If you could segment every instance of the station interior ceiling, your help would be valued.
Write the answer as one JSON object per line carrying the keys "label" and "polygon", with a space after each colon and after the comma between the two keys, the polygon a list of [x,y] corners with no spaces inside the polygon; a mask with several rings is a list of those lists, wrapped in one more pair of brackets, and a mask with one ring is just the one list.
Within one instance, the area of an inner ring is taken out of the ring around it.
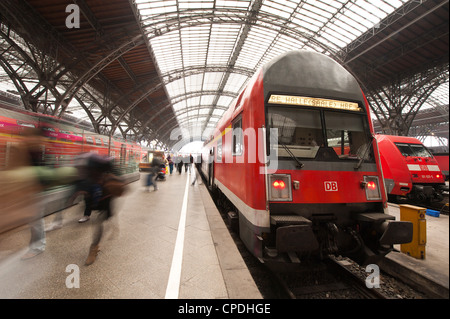
{"label": "station interior ceiling", "polygon": [[0,74],[2,95],[26,110],[52,115],[78,122],[100,134],[114,135],[152,147],[170,149],[190,142],[209,138],[218,121],[255,72],[270,59],[294,49],[312,50],[326,54],[342,65],[357,78],[370,104],[375,131],[379,133],[416,136],[423,139],[433,135],[448,151],[449,91],[449,0],[335,0],[194,0],[79,0],[71,2],[63,0],[1,0],[0,5]]}

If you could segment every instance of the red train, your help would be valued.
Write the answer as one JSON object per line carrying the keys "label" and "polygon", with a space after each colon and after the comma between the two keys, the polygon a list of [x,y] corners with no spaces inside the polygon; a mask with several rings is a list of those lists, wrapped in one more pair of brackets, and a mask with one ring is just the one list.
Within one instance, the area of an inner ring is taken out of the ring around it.
{"label": "red train", "polygon": [[395,200],[406,199],[415,203],[427,203],[443,200],[443,192],[449,190],[445,183],[445,178],[437,161],[429,150],[417,139],[413,137],[382,135],[376,135],[380,151],[380,155],[387,192],[391,200]]}
{"label": "red train", "polygon": [[12,110],[0,107],[0,169],[4,168],[8,162],[9,146],[23,139],[21,134],[26,127],[41,127],[45,130],[45,134],[47,141],[45,148],[45,159],[48,164],[56,167],[73,164],[75,157],[81,153],[92,152],[113,157],[116,165],[122,174],[136,172],[139,163],[146,152],[140,145],[115,138],[94,133],[75,126],[73,124],[51,116],[29,112]]}
{"label": "red train", "polygon": [[444,174],[445,180],[449,180],[449,153],[441,153],[437,152],[439,153],[433,153],[433,155],[436,160],[437,161],[442,172]]}
{"label": "red train", "polygon": [[210,188],[216,189],[232,203],[238,212],[240,237],[251,252],[261,260],[298,260],[306,256],[334,254],[346,255],[361,263],[365,263],[388,253],[394,244],[411,241],[412,224],[399,221],[384,212],[387,206],[377,145],[370,119],[368,104],[355,78],[335,61],[322,54],[305,51],[292,51],[273,60],[258,71],[220,121],[211,139],[205,143],[202,158],[201,170]]}

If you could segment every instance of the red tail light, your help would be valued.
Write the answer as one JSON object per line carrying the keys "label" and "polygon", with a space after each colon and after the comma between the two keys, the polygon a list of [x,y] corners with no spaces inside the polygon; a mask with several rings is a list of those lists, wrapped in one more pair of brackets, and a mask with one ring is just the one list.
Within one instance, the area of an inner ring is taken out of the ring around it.
{"label": "red tail light", "polygon": [[374,181],[370,181],[368,182],[366,187],[371,190],[375,190],[376,188],[377,187],[375,182]]}
{"label": "red tail light", "polygon": [[268,197],[270,201],[292,201],[291,179],[289,174],[270,174],[268,177]]}
{"label": "red tail light", "polygon": [[276,189],[284,189],[286,186],[285,182],[281,180],[275,180],[273,183],[273,187]]}
{"label": "red tail light", "polygon": [[365,187],[366,197],[367,200],[380,200],[382,199],[381,192],[379,186],[379,182],[378,177],[374,176],[364,176],[364,180],[362,184]]}

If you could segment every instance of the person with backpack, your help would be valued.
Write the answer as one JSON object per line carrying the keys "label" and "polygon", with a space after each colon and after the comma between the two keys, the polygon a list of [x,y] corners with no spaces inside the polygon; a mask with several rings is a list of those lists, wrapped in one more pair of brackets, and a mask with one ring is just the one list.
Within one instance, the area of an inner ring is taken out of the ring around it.
{"label": "person with backpack", "polygon": [[156,153],[155,152],[151,163],[150,173],[147,176],[147,181],[146,185],[147,187],[147,191],[150,191],[150,187],[153,186],[155,191],[158,190],[157,183],[157,178],[156,178],[158,173],[161,168],[161,166],[163,163],[162,158]]}
{"label": "person with backpack", "polygon": [[88,211],[97,211],[98,215],[94,225],[94,229],[92,242],[90,246],[88,256],[84,265],[90,265],[95,262],[99,249],[99,245],[103,235],[104,222],[114,216],[111,205],[113,198],[123,195],[125,184],[113,172],[113,167],[111,158],[91,153],[87,161],[86,173],[86,177],[83,185],[85,194],[89,199],[86,203]]}

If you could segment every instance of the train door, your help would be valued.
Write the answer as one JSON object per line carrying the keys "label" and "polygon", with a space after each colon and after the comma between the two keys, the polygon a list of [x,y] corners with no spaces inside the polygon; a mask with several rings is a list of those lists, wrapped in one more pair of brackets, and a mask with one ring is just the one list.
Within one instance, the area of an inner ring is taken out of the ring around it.
{"label": "train door", "polygon": [[208,186],[212,186],[214,182],[214,161],[215,147],[212,147],[210,151],[210,158],[208,161]]}

